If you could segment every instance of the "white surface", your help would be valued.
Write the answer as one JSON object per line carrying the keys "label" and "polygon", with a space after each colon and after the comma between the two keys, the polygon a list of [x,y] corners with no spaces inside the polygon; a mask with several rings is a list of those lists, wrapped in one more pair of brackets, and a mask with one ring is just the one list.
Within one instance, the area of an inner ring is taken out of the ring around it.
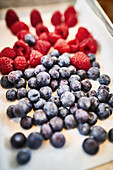
{"label": "white surface", "polygon": [[[94,156],[90,156],[84,153],[81,146],[83,141],[86,137],[79,134],[76,128],[72,130],[62,130],[66,138],[66,142],[65,146],[61,149],[56,149],[51,146],[48,141],[43,143],[40,149],[36,150],[35,151],[31,150],[32,156],[31,161],[27,165],[23,166],[19,166],[16,164],[15,157],[18,151],[17,149],[12,149],[9,142],[10,138],[14,133],[19,131],[23,132],[27,137],[31,131],[39,131],[39,127],[34,127],[29,130],[24,130],[20,127],[19,123],[19,119],[15,119],[11,120],[6,116],[6,112],[7,106],[14,103],[7,102],[5,98],[5,94],[6,90],[0,88],[0,170],[28,170],[30,169],[35,170],[39,169],[40,170],[75,170],[88,169],[102,164],[113,160],[113,144],[107,141],[100,145],[99,152]],[[78,0],[75,5],[78,12],[79,24],[74,28],[70,30],[70,38],[74,38],[78,27],[81,25],[86,27],[93,35],[97,40],[99,44],[99,51],[97,55],[97,59],[100,63],[101,67],[101,73],[107,73],[113,79],[113,39],[107,31],[104,25],[100,20],[93,12],[84,0]],[[12,36],[10,32],[6,27],[4,22],[2,20],[0,23],[0,49],[6,46],[12,47],[15,41],[16,41],[16,37]],[[45,25],[49,25],[51,31],[53,28],[48,20],[50,20],[51,12],[55,9],[62,9],[62,11],[66,8],[66,4],[64,5],[57,5],[53,8],[47,8],[49,12],[43,13],[43,17],[45,21]],[[97,125],[98,124],[105,128],[107,131],[113,127],[113,115],[105,121],[98,121]],[[28,11],[28,15],[31,8],[25,8],[24,10],[21,8],[16,10],[20,12],[21,17],[22,15],[22,11]],[[23,17],[22,20],[29,24],[29,16],[27,17]],[[97,89],[98,82],[93,82],[93,88]],[[113,92],[113,87],[112,82],[110,86],[111,88],[111,92]],[[44,7],[42,7],[41,10],[44,11]],[[29,114],[31,115],[34,113],[32,112]]]}

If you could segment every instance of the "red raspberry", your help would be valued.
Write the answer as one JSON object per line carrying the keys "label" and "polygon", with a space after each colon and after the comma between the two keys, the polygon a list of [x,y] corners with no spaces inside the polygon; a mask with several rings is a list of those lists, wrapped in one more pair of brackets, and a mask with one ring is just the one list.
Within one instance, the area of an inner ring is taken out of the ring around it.
{"label": "red raspberry", "polygon": [[60,36],[64,39],[66,39],[69,33],[68,27],[66,25],[62,24],[63,25],[59,25],[55,27],[55,32],[60,35],[62,35]]}
{"label": "red raspberry", "polygon": [[57,40],[61,38],[61,35],[56,34],[58,33],[52,32],[50,33],[49,34],[49,40],[52,45],[54,45],[55,44]]}
{"label": "red raspberry", "polygon": [[30,15],[30,18],[31,24],[34,28],[37,24],[42,23],[43,23],[40,12],[38,10],[34,9],[34,11],[33,9]]}
{"label": "red raspberry", "polygon": [[12,33],[12,34],[16,35],[19,31],[24,30],[30,31],[29,30],[29,28],[24,22],[18,21],[13,24],[12,25],[10,28]]}
{"label": "red raspberry", "polygon": [[48,33],[49,31],[47,27],[42,24],[38,24],[36,27],[36,33],[38,36],[42,33],[44,32]]}
{"label": "red raspberry", "polygon": [[71,64],[75,66],[77,69],[88,70],[91,66],[90,60],[87,55],[82,52],[77,52],[77,53],[73,55],[70,59],[71,60]]}
{"label": "red raspberry", "polygon": [[76,35],[76,37],[80,42],[89,37],[92,37],[88,30],[87,29],[83,27],[79,27],[78,31]]}
{"label": "red raspberry", "polygon": [[35,67],[40,64],[41,64],[41,59],[43,56],[39,51],[33,50],[30,55],[30,65],[34,67]]}
{"label": "red raspberry", "polygon": [[37,40],[34,46],[34,49],[38,51],[42,54],[44,55],[47,54],[51,46],[52,45],[48,42],[44,40]]}
{"label": "red raspberry", "polygon": [[16,57],[16,53],[15,52],[12,48],[8,47],[4,48],[0,53],[0,57],[7,57],[13,59]]}
{"label": "red raspberry", "polygon": [[16,36],[17,36],[20,41],[20,39],[24,41],[25,41],[25,37],[27,33],[28,35],[29,31],[25,30],[22,30],[18,32]]}
{"label": "red raspberry", "polygon": [[0,60],[0,69],[1,73],[5,75],[6,74],[11,73],[9,72],[13,71],[13,60],[7,57],[1,57]]}
{"label": "red raspberry", "polygon": [[17,56],[14,61],[14,65],[15,69],[23,71],[28,67],[28,63],[25,57],[21,56]]}
{"label": "red raspberry", "polygon": [[12,24],[13,24],[17,21],[19,21],[19,17],[17,15],[14,10],[10,9],[8,10],[7,11],[5,16],[5,20],[8,28],[9,27],[10,28]]}
{"label": "red raspberry", "polygon": [[89,38],[84,39],[80,44],[80,51],[84,52],[86,54],[92,53],[96,53],[97,49],[97,45],[98,47],[96,40],[92,38],[89,37]]}
{"label": "red raspberry", "polygon": [[75,52],[79,51],[79,41],[76,39],[69,41],[68,44],[70,47],[70,52],[73,53],[77,53]]}
{"label": "red raspberry", "polygon": [[77,23],[77,17],[73,15],[71,15],[67,18],[65,18],[65,24],[69,27],[74,27]]}
{"label": "red raspberry", "polygon": [[62,22],[62,15],[60,11],[55,11],[52,16],[51,19],[51,21],[52,25],[57,26],[55,25],[60,25]]}
{"label": "red raspberry", "polygon": [[39,39],[47,41],[49,41],[49,37],[47,32],[44,32],[39,35]]}
{"label": "red raspberry", "polygon": [[17,55],[18,56],[23,56],[27,59],[28,59],[31,52],[31,50],[28,44],[26,43],[22,40],[19,40],[14,44],[13,48]]}
{"label": "red raspberry", "polygon": [[61,54],[65,52],[70,52],[70,48],[66,41],[63,39],[58,39],[54,46],[54,48],[58,50]]}
{"label": "red raspberry", "polygon": [[72,6],[70,6],[65,10],[64,14],[65,18],[67,18],[71,16],[72,15],[76,15],[77,13],[74,7],[75,6],[70,5]]}

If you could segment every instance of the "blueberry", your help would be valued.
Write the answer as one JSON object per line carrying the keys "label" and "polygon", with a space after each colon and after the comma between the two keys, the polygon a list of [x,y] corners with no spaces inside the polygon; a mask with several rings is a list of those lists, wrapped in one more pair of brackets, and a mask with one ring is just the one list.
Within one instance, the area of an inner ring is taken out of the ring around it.
{"label": "blueberry", "polygon": [[102,89],[97,92],[97,96],[100,102],[103,103],[107,103],[109,101],[110,97],[109,93],[106,89]]}
{"label": "blueberry", "polygon": [[80,123],[86,123],[87,122],[89,117],[87,112],[85,110],[81,109],[77,109],[75,115],[75,117],[79,124]]}
{"label": "blueberry", "polygon": [[100,72],[99,68],[95,67],[91,67],[88,71],[87,74],[89,79],[97,80],[95,79],[99,78],[100,74]]}
{"label": "blueberry", "polygon": [[50,69],[49,72],[50,75],[52,79],[59,79],[59,75],[60,76],[58,71],[54,69]]}
{"label": "blueberry", "polygon": [[30,89],[28,92],[28,99],[31,100],[29,101],[34,103],[38,101],[39,101],[40,97],[40,95],[39,91],[38,91],[35,89]]}
{"label": "blueberry", "polygon": [[54,103],[59,107],[61,105],[60,101],[60,97],[57,95],[52,96],[49,100],[49,101]]}
{"label": "blueberry", "polygon": [[85,124],[79,124],[78,126],[78,130],[81,135],[89,135],[90,131],[90,127],[88,123],[83,123]]}
{"label": "blueberry", "polygon": [[23,86],[21,89],[20,87],[17,91],[17,99],[21,99],[22,98],[27,97],[27,91]]}
{"label": "blueberry", "polygon": [[14,118],[15,116],[13,112],[14,105],[10,105],[7,109],[7,111],[6,112],[8,117],[10,118]]}
{"label": "blueberry", "polygon": [[37,149],[41,146],[43,142],[43,138],[41,134],[37,132],[34,132],[30,133],[27,140],[27,144],[29,148],[33,149]]}
{"label": "blueberry", "polygon": [[76,74],[76,70],[77,71],[75,67],[73,65],[69,65],[71,66],[68,66],[69,71],[70,69],[70,74],[72,75]]}
{"label": "blueberry", "polygon": [[45,86],[40,88],[40,93],[41,97],[45,99],[46,100],[48,100],[52,95],[52,90],[49,86]]}
{"label": "blueberry", "polygon": [[88,80],[83,80],[81,81],[82,89],[84,92],[88,92],[92,87],[92,85],[90,81]]}
{"label": "blueberry", "polygon": [[48,121],[47,117],[45,113],[42,109],[39,109],[35,111],[33,117],[33,121],[34,125],[41,125],[47,122]]}
{"label": "blueberry", "polygon": [[33,78],[35,76],[34,69],[34,68],[28,68],[30,69],[26,69],[24,72],[25,77],[28,81],[32,76]]}
{"label": "blueberry", "polygon": [[102,89],[104,89],[108,91],[109,92],[110,91],[108,86],[106,85],[101,85],[98,87],[98,91]]}
{"label": "blueberry", "polygon": [[41,72],[39,73],[38,73],[36,77],[36,81],[39,86],[45,86],[50,84],[50,79],[51,81],[50,75],[46,72]]}
{"label": "blueberry", "polygon": [[89,91],[88,91],[87,95],[88,97],[95,96],[96,97],[97,96],[97,92],[95,90],[91,90]]}
{"label": "blueberry", "polygon": [[77,108],[78,110],[77,103],[74,103],[70,108],[70,113],[74,115],[75,115]]}
{"label": "blueberry", "polygon": [[108,85],[110,82],[111,81],[109,76],[105,74],[102,74],[99,78],[99,83],[101,84]]}
{"label": "blueberry", "polygon": [[107,138],[107,133],[102,127],[98,126],[94,126],[93,128],[92,126],[91,135],[98,143],[103,143]]}
{"label": "blueberry", "polygon": [[64,108],[65,107],[69,107],[69,106],[73,105],[73,104],[75,101],[75,97],[72,92],[67,91],[65,92],[61,95],[61,96],[60,100]]}
{"label": "blueberry", "polygon": [[72,115],[67,115],[64,119],[64,125],[66,129],[71,129],[76,127],[77,125],[77,123],[75,119],[74,115],[70,114]]}
{"label": "blueberry", "polygon": [[36,41],[35,37],[31,34],[26,34],[25,38],[25,42],[30,46],[34,46]]}
{"label": "blueberry", "polygon": [[84,140],[82,145],[83,149],[86,153],[90,155],[94,155],[98,152],[99,148],[99,146],[97,142],[92,138],[88,138]]}
{"label": "blueberry", "polygon": [[79,75],[82,81],[84,79],[87,78],[87,75],[85,70],[78,70],[77,73],[78,77]]}
{"label": "blueberry", "polygon": [[20,80],[21,76],[20,72],[16,71],[13,71],[9,73],[8,76],[8,81],[12,83],[13,84],[19,83],[17,82]]}
{"label": "blueberry", "polygon": [[105,119],[109,117],[112,113],[112,109],[109,105],[105,103],[101,103],[101,105],[100,103],[97,109],[97,114],[100,119]]}
{"label": "blueberry", "polygon": [[13,111],[15,117],[25,117],[28,112],[30,111],[29,107],[26,103],[22,102],[20,102],[14,106]]}
{"label": "blueberry", "polygon": [[97,115],[93,112],[89,112],[88,116],[89,114],[89,118],[88,121],[89,125],[93,125],[96,124],[98,116],[97,118]]}
{"label": "blueberry", "polygon": [[69,79],[69,83],[74,82],[76,80],[81,81],[81,80],[80,76],[76,75],[71,75]]}
{"label": "blueberry", "polygon": [[54,69],[58,71],[60,70],[60,66],[56,64],[54,65],[53,65],[52,69]]}
{"label": "blueberry", "polygon": [[60,117],[64,119],[69,113],[69,110],[68,109],[63,107],[59,107],[58,114]]}
{"label": "blueberry", "polygon": [[99,104],[99,101],[96,97],[92,96],[93,97],[89,97],[91,103],[90,108],[91,111],[96,111],[97,108]]}
{"label": "blueberry", "polygon": [[52,118],[49,123],[51,127],[54,132],[59,131],[61,131],[63,128],[63,120],[59,117],[56,116]]}
{"label": "blueberry", "polygon": [[36,82],[36,77],[31,77],[28,81],[28,87],[34,89],[38,89],[38,86]]}
{"label": "blueberry", "polygon": [[52,130],[49,124],[43,124],[40,129],[40,132],[43,137],[45,140],[50,139],[50,138],[52,135]]}
{"label": "blueberry", "polygon": [[59,86],[64,85],[68,85],[68,81],[65,79],[61,79],[59,82]]}
{"label": "blueberry", "polygon": [[80,98],[85,96],[85,93],[84,92],[80,90],[81,91],[77,91],[73,93],[75,97],[75,98],[77,102]]}
{"label": "blueberry", "polygon": [[113,142],[113,128],[111,128],[108,133],[108,138],[110,142]]}
{"label": "blueberry", "polygon": [[51,102],[46,102],[43,108],[44,110],[44,111],[49,118],[51,118],[58,115],[58,109],[55,103]]}
{"label": "blueberry", "polygon": [[32,108],[32,103],[27,99],[29,98],[23,98],[19,100],[20,107],[22,105],[20,104],[25,104],[27,107],[27,112],[30,112]]}
{"label": "blueberry", "polygon": [[31,154],[29,150],[27,149],[23,149],[19,151],[17,155],[16,159],[18,163],[18,164],[23,165],[30,161],[31,157]]}
{"label": "blueberry", "polygon": [[10,140],[12,147],[16,148],[20,148],[24,146],[26,142],[26,138],[24,134],[20,132],[15,133],[13,136],[12,136]]}
{"label": "blueberry", "polygon": [[93,63],[92,61],[92,67],[96,67],[100,69],[100,64],[98,62],[94,61]]}
{"label": "blueberry", "polygon": [[25,129],[30,129],[32,127],[33,123],[32,118],[30,116],[26,116],[26,117],[21,118],[20,123],[21,127]]}
{"label": "blueberry", "polygon": [[34,110],[42,109],[44,105],[46,102],[47,101],[42,98],[40,98],[38,102],[34,103],[34,108],[33,106]]}
{"label": "blueberry", "polygon": [[66,67],[61,67],[59,71],[59,72],[61,76],[61,78],[65,78],[63,79],[68,78],[70,77],[70,70]]}
{"label": "blueberry", "polygon": [[66,52],[61,55],[63,56],[68,56],[70,58],[71,57],[69,53]]}
{"label": "blueberry", "polygon": [[60,148],[64,146],[65,142],[65,138],[63,134],[60,132],[56,132],[51,136],[50,141],[50,142],[52,145],[53,146],[56,148]]}
{"label": "blueberry", "polygon": [[50,86],[54,92],[58,87],[58,81],[56,80],[52,80],[50,84]]}
{"label": "blueberry", "polygon": [[70,83],[70,89],[75,92],[76,91],[82,90],[81,89],[81,83],[77,80],[73,81]]}
{"label": "blueberry", "polygon": [[113,109],[113,94],[112,94],[108,103]]}
{"label": "blueberry", "polygon": [[53,66],[54,62],[52,58],[52,57],[46,55],[42,57],[41,60],[41,64],[45,66],[47,68],[49,68]]}
{"label": "blueberry", "polygon": [[51,58],[53,59],[53,63],[56,64],[58,63],[58,58],[54,56]]}
{"label": "blueberry", "polygon": [[69,91],[70,91],[70,87],[67,85],[62,85],[58,87],[57,92],[57,93],[60,97],[64,92]]}
{"label": "blueberry", "polygon": [[46,68],[41,64],[39,65],[37,65],[34,70],[35,75],[36,75],[41,72],[45,72],[46,70]]}
{"label": "blueberry", "polygon": [[10,81],[9,83],[8,76],[9,75],[4,75],[3,77],[2,75],[1,82],[1,86],[4,88],[10,88],[14,86],[14,83],[13,85]]}
{"label": "blueberry", "polygon": [[95,61],[96,59],[95,54],[91,53],[90,53],[87,55],[90,60],[91,63]]}
{"label": "blueberry", "polygon": [[58,57],[60,56],[60,54],[58,50],[53,50],[48,54],[52,57],[55,57],[53,56]]}
{"label": "blueberry", "polygon": [[14,85],[14,87],[18,89],[18,88],[25,87],[26,89],[26,80],[24,78],[20,78],[20,79],[17,84]]}
{"label": "blueberry", "polygon": [[11,101],[15,101],[17,97],[17,92],[13,89],[11,89],[6,92],[6,96],[7,100]]}
{"label": "blueberry", "polygon": [[62,55],[58,57],[58,64],[62,67],[66,67],[70,65],[70,58],[69,57],[65,55]]}
{"label": "blueberry", "polygon": [[78,101],[78,108],[85,110],[89,110],[89,109],[91,105],[90,99],[87,97],[81,97]]}

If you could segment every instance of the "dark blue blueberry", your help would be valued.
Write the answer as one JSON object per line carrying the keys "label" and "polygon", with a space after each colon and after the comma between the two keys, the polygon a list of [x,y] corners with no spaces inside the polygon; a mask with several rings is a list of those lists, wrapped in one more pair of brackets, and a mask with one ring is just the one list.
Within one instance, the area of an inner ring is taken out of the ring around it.
{"label": "dark blue blueberry", "polygon": [[10,88],[14,86],[14,83],[13,85],[10,81],[9,83],[8,76],[9,75],[4,75],[3,77],[2,75],[1,82],[1,86],[4,88]]}
{"label": "dark blue blueberry", "polygon": [[97,96],[97,92],[95,90],[91,90],[89,91],[88,91],[87,95],[88,97],[95,96],[96,97]]}
{"label": "dark blue blueberry", "polygon": [[18,89],[18,88],[25,87],[26,89],[26,80],[24,78],[20,78],[20,79],[17,84],[14,85],[14,87]]}
{"label": "dark blue blueberry", "polygon": [[48,117],[49,118],[51,118],[58,115],[58,109],[55,103],[51,102],[46,102],[43,108],[44,110],[44,111]]}
{"label": "dark blue blueberry", "polygon": [[52,58],[52,57],[46,55],[42,57],[41,60],[41,64],[45,66],[47,68],[49,68],[53,66],[54,62]]}
{"label": "dark blue blueberry", "polygon": [[87,78],[87,74],[85,70],[78,70],[77,73],[78,77],[79,75],[82,81],[84,79]]}
{"label": "dark blue blueberry", "polygon": [[26,117],[21,118],[20,123],[21,127],[25,129],[29,129],[33,126],[33,122],[31,117],[30,116],[26,116]]}
{"label": "dark blue blueberry", "polygon": [[70,91],[70,87],[67,85],[62,85],[58,87],[57,92],[57,93],[60,97],[64,92],[69,91]]}
{"label": "dark blue blueberry", "polygon": [[28,136],[27,143],[28,147],[32,149],[37,149],[41,146],[43,142],[43,138],[41,134],[37,132],[33,132],[29,134],[31,135]]}
{"label": "dark blue blueberry", "polygon": [[36,81],[36,77],[31,77],[28,81],[28,87],[32,89],[38,89],[38,86]]}
{"label": "dark blue blueberry", "polygon": [[87,122],[89,117],[87,112],[85,110],[81,109],[77,109],[75,115],[75,117],[78,123],[86,123]]}
{"label": "dark blue blueberry", "polygon": [[66,52],[61,55],[63,56],[68,56],[70,58],[71,57],[69,53]]}
{"label": "dark blue blueberry", "polygon": [[20,79],[22,75],[21,75],[19,71],[13,71],[9,73],[8,76],[8,81],[12,83],[13,84],[19,83],[18,82]]}
{"label": "dark blue blueberry", "polygon": [[52,69],[54,69],[58,71],[60,70],[60,66],[56,64],[54,65],[53,65]]}
{"label": "dark blue blueberry", "polygon": [[58,60],[58,64],[62,67],[66,67],[70,65],[70,58],[69,57],[65,55],[60,55],[62,56],[59,56]]}
{"label": "dark blue blueberry", "polygon": [[78,130],[81,135],[89,135],[90,131],[90,127],[88,123],[83,123],[85,124],[79,124],[78,126]]}
{"label": "dark blue blueberry", "polygon": [[98,87],[98,91],[102,89],[104,89],[108,91],[109,92],[110,91],[108,86],[106,85],[101,85]]}
{"label": "dark blue blueberry", "polygon": [[8,117],[10,118],[14,118],[15,116],[13,112],[14,105],[10,105],[7,109],[7,111],[6,112]]}
{"label": "dark blue blueberry", "polygon": [[113,93],[112,93],[109,101],[108,103],[113,109]]}
{"label": "dark blue blueberry", "polygon": [[76,91],[80,91],[81,89],[81,83],[77,80],[73,81],[70,83],[70,89],[75,92]]}
{"label": "dark blue blueberry", "polygon": [[89,109],[91,105],[90,99],[87,97],[81,97],[78,101],[78,108],[85,110],[89,110]]}
{"label": "dark blue blueberry", "polygon": [[63,134],[60,132],[56,132],[51,136],[50,141],[50,142],[52,145],[53,146],[56,148],[60,148],[64,146],[65,142],[65,138]]}
{"label": "dark blue blueberry", "polygon": [[110,97],[109,93],[106,89],[102,89],[97,92],[97,96],[100,102],[103,103],[107,103],[109,101]]}
{"label": "dark blue blueberry", "polygon": [[96,59],[95,54],[91,53],[90,53],[87,55],[90,60],[91,63],[95,61]]}
{"label": "dark blue blueberry", "polygon": [[36,81],[39,86],[45,86],[50,84],[50,79],[51,81],[50,75],[46,72],[41,72],[39,73],[38,73],[36,77]]}
{"label": "dark blue blueberry", "polygon": [[52,87],[53,93],[58,87],[58,81],[56,80],[52,80],[50,84],[51,89]]}
{"label": "dark blue blueberry", "polygon": [[40,95],[39,91],[38,91],[35,89],[30,89],[28,92],[28,99],[31,100],[29,101],[34,103],[38,101],[39,101],[40,97]]}
{"label": "dark blue blueberry", "polygon": [[82,91],[77,91],[73,93],[75,97],[76,101],[80,100],[78,99],[85,96],[85,93]]}
{"label": "dark blue blueberry", "polygon": [[77,103],[74,103],[70,108],[70,113],[74,115],[75,115],[77,108],[78,110]]}
{"label": "dark blue blueberry", "polygon": [[60,101],[60,97],[57,95],[52,96],[49,100],[49,101],[55,103],[59,108],[61,104]]}
{"label": "dark blue blueberry", "polygon": [[50,69],[49,72],[50,75],[52,79],[59,79],[59,75],[60,76],[58,71],[54,69]]}
{"label": "dark blue blueberry", "polygon": [[54,64],[57,64],[58,62],[58,58],[54,56],[55,57],[52,57]]}
{"label": "dark blue blueberry", "polygon": [[47,117],[45,113],[42,109],[38,109],[40,110],[36,110],[34,113],[33,117],[33,121],[34,125],[41,125],[47,122],[48,121]]}
{"label": "dark blue blueberry", "polygon": [[11,101],[15,101],[17,97],[17,92],[13,89],[11,89],[6,92],[6,96],[7,100]]}
{"label": "dark blue blueberry", "polygon": [[34,110],[42,109],[44,105],[46,102],[47,101],[42,98],[40,98],[38,102],[34,103],[34,108],[33,106]]}
{"label": "dark blue blueberry", "polygon": [[93,63],[92,61],[92,67],[96,67],[100,69],[100,64],[98,62],[94,61]]}
{"label": "dark blue blueberry", "polygon": [[20,132],[15,133],[13,136],[12,136],[10,140],[11,144],[12,147],[16,148],[20,148],[24,146],[26,142],[26,138],[24,134]]}
{"label": "dark blue blueberry", "polygon": [[68,109],[63,107],[59,107],[58,114],[60,117],[64,119],[69,113],[69,110]]}
{"label": "dark blue blueberry", "polygon": [[40,129],[40,132],[43,137],[45,140],[50,139],[50,138],[52,135],[52,130],[49,124],[43,124]]}
{"label": "dark blue blueberry", "polygon": [[55,57],[53,56],[58,57],[60,56],[60,54],[58,50],[53,50],[48,54],[52,57]]}
{"label": "dark blue blueberry", "polygon": [[70,70],[66,67],[61,67],[59,71],[59,72],[61,76],[61,78],[65,78],[63,79],[68,78],[70,77]]}
{"label": "dark blue blueberry", "polygon": [[40,88],[40,93],[41,97],[45,99],[46,100],[48,100],[52,95],[52,90],[49,86],[45,86]]}
{"label": "dark blue blueberry", "polygon": [[27,97],[27,92],[26,88],[22,87],[23,88],[19,88],[17,91],[17,99],[21,99],[22,98]]}
{"label": "dark blue blueberry", "polygon": [[64,119],[64,125],[66,129],[71,129],[76,127],[77,125],[77,123],[75,119],[74,115],[70,114],[72,115],[67,115]]}
{"label": "dark blue blueberry", "polygon": [[27,112],[30,112],[32,108],[32,103],[27,99],[29,98],[23,98],[19,100],[20,107],[22,105],[20,104],[25,104],[27,107]]}
{"label": "dark blue blueberry", "polygon": [[111,81],[109,76],[105,74],[102,74],[99,78],[99,83],[101,84],[108,85],[110,82]]}
{"label": "dark blue blueberry", "polygon": [[93,126],[91,132],[91,136],[99,143],[103,143],[107,138],[107,133],[102,127],[98,126]]}
{"label": "dark blue blueberry", "polygon": [[23,165],[29,162],[31,158],[31,154],[29,150],[27,149],[23,149],[19,151],[16,158],[17,162],[19,165]]}
{"label": "dark blue blueberry", "polygon": [[25,37],[25,42],[30,46],[34,46],[36,41],[35,37],[31,34],[27,34]]}
{"label": "dark blue blueberry", "polygon": [[92,126],[92,125],[96,124],[98,116],[97,118],[97,115],[93,112],[89,112],[88,115],[89,115],[88,124]]}
{"label": "dark blue blueberry", "polygon": [[108,133],[108,138],[110,142],[113,142],[113,128],[111,128]]}
{"label": "dark blue blueberry", "polygon": [[30,79],[30,78],[35,76],[34,69],[35,68],[28,68],[30,69],[26,69],[24,72],[25,77],[27,80]]}
{"label": "dark blue blueberry", "polygon": [[53,131],[53,132],[60,131],[63,129],[63,120],[59,117],[56,116],[54,117],[52,119],[51,118],[49,123]]}
{"label": "dark blue blueberry", "polygon": [[84,92],[88,92],[92,87],[92,85],[90,81],[88,80],[83,80],[81,81],[82,89]]}
{"label": "dark blue blueberry", "polygon": [[15,105],[13,109],[13,114],[14,112],[15,117],[25,117],[26,115],[30,110],[29,106],[25,103],[23,102],[19,102],[19,103]]}
{"label": "dark blue blueberry", "polygon": [[72,75],[76,74],[76,70],[77,71],[75,67],[73,65],[69,65],[71,66],[68,66],[68,68],[70,71],[70,75]]}
{"label": "dark blue blueberry", "polygon": [[61,96],[60,100],[62,105],[64,106],[62,107],[69,107],[74,104],[75,100],[75,97],[72,92],[67,91],[65,92],[61,95]]}
{"label": "dark blue blueberry", "polygon": [[94,155],[98,152],[99,148],[99,146],[97,142],[92,138],[88,138],[84,140],[82,145],[83,149],[86,153],[90,155]]}
{"label": "dark blue blueberry", "polygon": [[76,80],[81,81],[81,80],[80,76],[76,75],[71,75],[69,79],[69,83],[74,82]]}
{"label": "dark blue blueberry", "polygon": [[39,65],[37,65],[34,70],[35,75],[36,75],[41,72],[45,72],[46,70],[46,68],[41,64]]}
{"label": "dark blue blueberry", "polygon": [[90,111],[96,111],[97,108],[99,104],[99,102],[98,98],[94,97],[96,96],[93,96],[89,97],[91,105],[90,106]]}
{"label": "dark blue blueberry", "polygon": [[97,77],[98,79],[100,75],[100,71],[99,68],[95,67],[91,67],[87,72],[87,73],[89,79],[97,80]]}
{"label": "dark blue blueberry", "polygon": [[101,103],[101,105],[100,103],[97,109],[97,114],[100,120],[101,119],[105,119],[109,117],[112,113],[112,109],[109,105],[105,103]]}
{"label": "dark blue blueberry", "polygon": [[68,85],[68,81],[65,79],[61,79],[59,82],[59,86],[64,85]]}

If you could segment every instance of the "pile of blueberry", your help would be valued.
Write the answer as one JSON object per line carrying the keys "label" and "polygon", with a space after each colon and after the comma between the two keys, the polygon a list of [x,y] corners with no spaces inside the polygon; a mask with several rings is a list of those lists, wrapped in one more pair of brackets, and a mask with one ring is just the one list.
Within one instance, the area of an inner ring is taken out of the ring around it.
{"label": "pile of blueberry", "polygon": [[[102,127],[98,126],[94,126],[99,118],[102,120],[108,118],[112,114],[113,100],[113,95],[109,91],[109,87],[110,79],[108,75],[104,74],[100,75],[100,66],[96,59],[94,54],[91,53],[87,55],[90,59],[92,66],[87,72],[84,70],[78,70],[72,65],[70,65],[70,56],[67,52],[61,55],[57,50],[52,50],[49,54],[42,57],[40,66],[39,64],[36,68],[30,68],[25,70],[24,73],[18,70],[10,72],[9,75],[4,75],[1,79],[1,86],[4,88],[10,88],[6,93],[6,98],[10,101],[19,100],[18,104],[14,105],[10,105],[7,109],[7,114],[9,118],[21,117],[20,126],[25,129],[30,129],[33,125],[35,126],[40,125],[40,133],[36,132],[33,132],[26,138],[24,134],[19,132],[15,134],[11,137],[11,143],[12,147],[17,148],[21,148],[26,146],[32,149],[38,149],[42,145],[43,141],[50,139],[50,143],[56,148],[61,148],[65,143],[65,139],[64,135],[60,132],[63,128],[67,129],[71,129],[77,127],[81,135],[89,135],[89,137],[83,141],[82,147],[85,152],[91,155],[96,154],[99,148],[99,144],[103,143],[108,137],[111,142],[113,142],[113,128],[107,133]],[[30,160],[31,156],[30,150],[27,149],[23,149],[17,153],[17,162],[20,164],[25,164]],[[97,91],[91,89],[92,85],[89,79],[98,80],[100,84]],[[27,115],[32,109],[33,108],[34,112],[33,117],[27,116]],[[28,84],[28,90],[25,88]]]}

